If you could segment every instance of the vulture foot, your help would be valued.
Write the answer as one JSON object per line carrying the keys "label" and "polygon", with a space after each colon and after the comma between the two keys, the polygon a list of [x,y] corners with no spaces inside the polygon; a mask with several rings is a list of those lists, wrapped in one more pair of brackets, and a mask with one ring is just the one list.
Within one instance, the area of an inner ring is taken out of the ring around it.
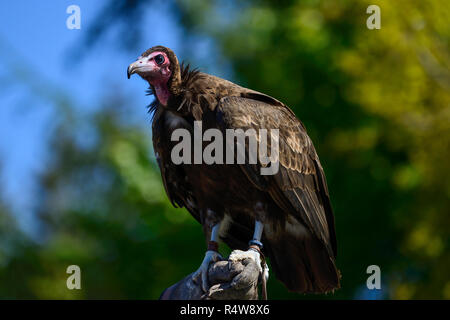
{"label": "vulture foot", "polygon": [[217,252],[216,251],[208,250],[205,254],[205,256],[201,265],[197,271],[196,271],[192,277],[192,280],[196,283],[198,283],[198,279],[201,278],[201,287],[204,292],[207,292],[209,288],[208,281],[208,272],[209,266],[211,263],[223,260],[222,256]]}
{"label": "vulture foot", "polygon": [[[260,253],[255,250],[251,249],[250,249],[246,251],[239,250],[235,250],[230,254],[229,259],[231,261],[242,261],[247,259],[251,259],[255,262],[259,269],[260,276],[263,272]],[[264,262],[265,266],[264,271],[264,276],[266,280],[267,281],[269,277],[269,270],[268,265]]]}

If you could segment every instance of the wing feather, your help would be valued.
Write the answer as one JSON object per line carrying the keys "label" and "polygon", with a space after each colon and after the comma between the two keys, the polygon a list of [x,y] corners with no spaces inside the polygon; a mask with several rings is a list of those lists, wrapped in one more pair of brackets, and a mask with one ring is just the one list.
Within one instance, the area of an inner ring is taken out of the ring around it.
{"label": "wing feather", "polygon": [[[253,93],[251,98],[230,96],[222,98],[216,111],[217,117],[223,129],[255,129],[257,142],[260,140],[259,129],[279,129],[279,153],[277,159],[279,163],[279,172],[272,176],[261,176],[259,170],[262,165],[259,161],[257,165],[241,165],[242,169],[252,183],[257,187],[268,192],[277,205],[284,211],[294,216],[306,226],[326,247],[331,256],[336,256],[336,243],[334,227],[334,219],[325,180],[325,176],[314,147],[304,127],[291,110],[286,106],[274,99],[275,103],[271,102],[266,96],[259,100],[257,94]],[[268,137],[267,142],[270,151],[270,141]]]}

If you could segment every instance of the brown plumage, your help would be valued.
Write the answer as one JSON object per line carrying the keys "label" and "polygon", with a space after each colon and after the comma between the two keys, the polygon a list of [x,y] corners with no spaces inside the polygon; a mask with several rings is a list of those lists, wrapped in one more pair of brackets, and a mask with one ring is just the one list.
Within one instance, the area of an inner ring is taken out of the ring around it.
{"label": "brown plumage", "polygon": [[[184,207],[203,225],[207,239],[212,224],[227,217],[227,227],[221,234],[221,239],[233,249],[246,250],[252,235],[255,219],[262,220],[265,226],[262,240],[264,251],[277,278],[283,282],[289,290],[302,293],[321,293],[331,291],[339,287],[340,276],[335,264],[337,248],[333,214],[325,176],[317,154],[304,126],[290,109],[280,101],[267,95],[245,88],[223,79],[181,66],[172,50],[158,45],[144,52],[140,58],[149,57],[157,51],[165,54],[171,74],[165,83],[168,93],[164,95],[165,89],[151,76],[143,71],[138,73],[149,82],[156,99],[150,108],[154,111],[153,126],[153,143],[166,193],[175,206]],[[203,129],[216,128],[223,132],[227,129],[255,129],[257,136],[259,128],[279,129],[279,170],[276,175],[259,175],[260,164],[197,164],[172,164],[171,151],[176,142],[171,142],[171,133],[178,128],[184,128],[192,132],[195,119],[202,121]],[[263,205],[264,216],[257,207]],[[213,214],[206,214],[207,210],[212,210]],[[129,73],[135,73],[133,68]]]}

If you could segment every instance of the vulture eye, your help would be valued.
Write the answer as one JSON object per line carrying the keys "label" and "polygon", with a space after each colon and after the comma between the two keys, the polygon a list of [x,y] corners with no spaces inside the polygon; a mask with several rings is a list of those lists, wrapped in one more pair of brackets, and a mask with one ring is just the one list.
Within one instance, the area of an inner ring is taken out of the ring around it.
{"label": "vulture eye", "polygon": [[165,60],[163,55],[161,54],[160,54],[156,56],[155,55],[154,59],[157,65],[161,65]]}

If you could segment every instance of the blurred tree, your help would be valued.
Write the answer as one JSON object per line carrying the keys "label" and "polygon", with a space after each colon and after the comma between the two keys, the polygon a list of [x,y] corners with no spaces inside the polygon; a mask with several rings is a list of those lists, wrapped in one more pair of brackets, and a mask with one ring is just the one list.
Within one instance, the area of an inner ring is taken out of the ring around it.
{"label": "blurred tree", "polygon": [[[450,298],[450,250],[449,246],[450,204],[449,164],[450,152],[450,83],[449,30],[450,5],[445,1],[334,1],[330,0],[229,2],[217,1],[180,1],[172,4],[186,33],[185,52],[196,52],[194,38],[212,38],[231,64],[236,82],[271,95],[287,103],[305,124],[319,154],[327,176],[336,218],[338,241],[338,265],[343,275],[342,288],[329,298],[372,297],[365,287],[367,265],[380,265],[382,276],[381,298]],[[201,229],[185,210],[173,209],[165,196],[157,169],[151,156],[149,128],[143,129],[125,121],[127,103],[118,93],[103,102],[106,107],[80,121],[91,128],[92,142],[87,146],[79,143],[76,136],[81,126],[70,117],[62,119],[52,140],[53,160],[40,180],[42,196],[37,210],[46,227],[46,238],[39,244],[29,241],[9,225],[8,218],[0,219],[0,297],[16,298],[157,298],[164,288],[196,269],[202,258],[204,244]],[[126,10],[110,1],[92,28],[83,51],[102,37],[109,23],[118,17],[132,16],[155,1],[127,1]],[[82,269],[82,291],[70,291],[65,288],[66,266],[77,263]],[[366,29],[366,8],[371,3],[381,7],[381,30]],[[289,293],[272,276],[268,284],[269,298],[302,298]],[[120,39],[126,48],[130,33],[122,32]],[[199,60],[196,66],[207,68]]]}
{"label": "blurred tree", "polygon": [[[357,286],[364,286],[365,270],[368,265],[377,263],[381,268],[385,285],[384,298],[450,298],[450,278],[446,272],[450,267],[449,232],[450,186],[449,182],[450,132],[450,83],[449,30],[450,5],[443,1],[422,2],[418,1],[329,1],[256,1],[224,7],[222,1],[211,2],[180,3],[183,20],[190,31],[214,37],[232,64],[239,82],[285,101],[305,123],[316,145],[326,171],[336,214],[339,249],[338,261],[343,273],[342,289],[335,296],[351,297]],[[365,10],[371,3],[381,7],[382,30],[367,30]]]}
{"label": "blurred tree", "polygon": [[[150,136],[134,126],[120,124],[119,119],[125,115],[119,112],[102,111],[83,121],[92,121],[93,134],[96,142],[88,146],[81,146],[76,140],[76,131],[64,121],[58,128],[52,144],[55,152],[51,164],[41,178],[42,192],[38,212],[46,227],[46,237],[40,245],[29,242],[23,247],[16,246],[12,256],[4,268],[0,268],[2,284],[0,295],[9,298],[123,298],[146,299],[157,298],[164,288],[185,276],[187,270],[193,270],[204,255],[201,251],[192,251],[192,243],[204,244],[201,227],[188,218],[188,213],[182,210],[175,210],[167,200],[155,165],[149,157]],[[67,290],[66,285],[66,268],[73,264],[80,265],[82,277],[82,290]],[[117,98],[105,102],[111,110],[120,110],[124,102]]]}

